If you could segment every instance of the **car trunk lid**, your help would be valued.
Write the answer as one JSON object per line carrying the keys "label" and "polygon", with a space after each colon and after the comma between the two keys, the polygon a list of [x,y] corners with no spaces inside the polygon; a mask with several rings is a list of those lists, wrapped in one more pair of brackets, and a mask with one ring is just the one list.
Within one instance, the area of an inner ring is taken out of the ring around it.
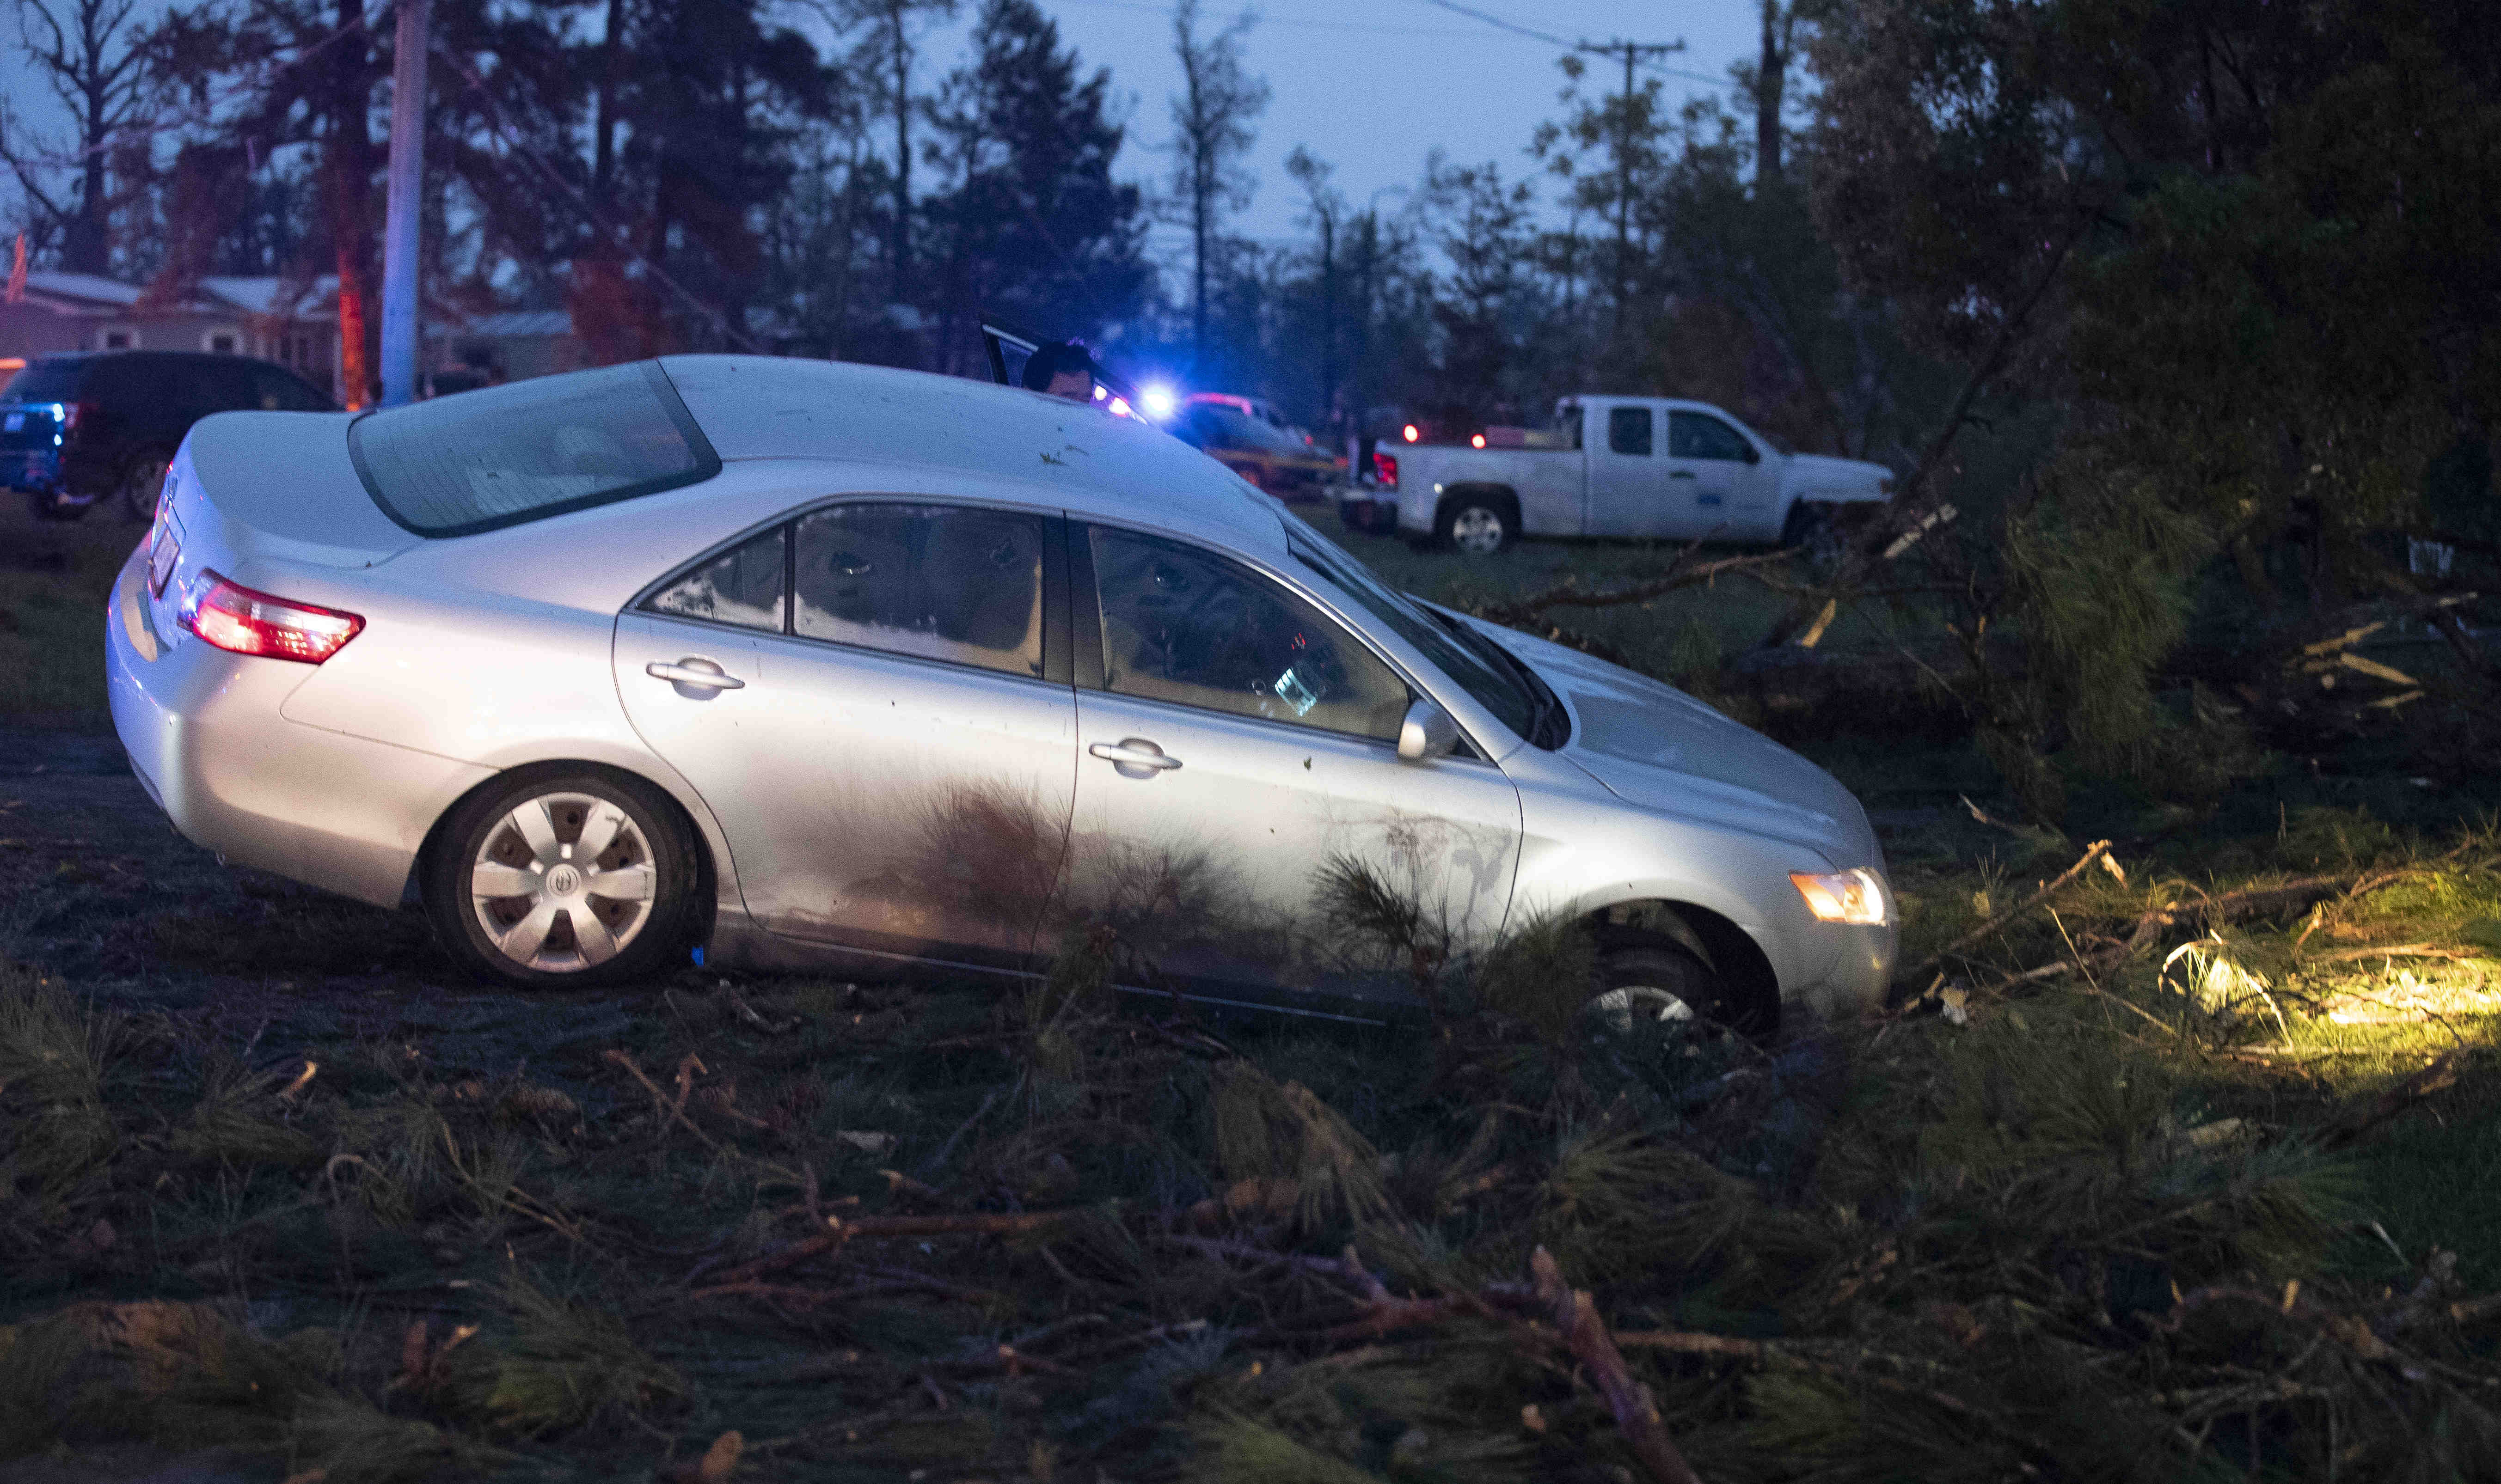
{"label": "car trunk lid", "polygon": [[214,544],[238,561],[260,557],[336,568],[369,568],[419,544],[422,539],[383,515],[361,482],[349,452],[347,433],[355,413],[244,412],[214,414],[193,425],[174,473],[174,500],[186,542]]}

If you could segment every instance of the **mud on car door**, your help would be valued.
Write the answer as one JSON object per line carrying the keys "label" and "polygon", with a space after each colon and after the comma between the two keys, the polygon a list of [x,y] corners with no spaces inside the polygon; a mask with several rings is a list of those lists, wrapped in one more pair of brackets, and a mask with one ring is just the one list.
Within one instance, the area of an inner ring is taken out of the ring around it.
{"label": "mud on car door", "polygon": [[1324,914],[1320,886],[1331,869],[1358,863],[1417,903],[1461,945],[1488,941],[1503,926],[1517,857],[1521,822],[1516,785],[1492,763],[1464,755],[1402,762],[1396,738],[1415,692],[1365,642],[1281,582],[1198,547],[1113,528],[1071,526],[1080,748],[1066,901],[1071,917],[1106,924],[1141,955],[1158,989],[1325,1013],[1378,1014],[1408,1002],[1409,965],[1384,962],[1377,945],[1345,940]]}
{"label": "mud on car door", "polygon": [[766,930],[809,942],[1002,971],[1032,966],[1037,926],[1061,866],[1076,747],[1064,622],[1054,618],[1059,522],[1035,512],[922,502],[861,499],[813,510],[678,574],[619,618],[616,676],[637,732],[703,795],[727,838],[750,913]]}

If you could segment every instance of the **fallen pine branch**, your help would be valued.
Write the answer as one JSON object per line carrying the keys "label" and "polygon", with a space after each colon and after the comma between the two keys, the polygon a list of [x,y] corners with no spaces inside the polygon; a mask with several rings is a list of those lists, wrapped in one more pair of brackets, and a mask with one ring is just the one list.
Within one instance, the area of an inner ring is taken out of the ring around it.
{"label": "fallen pine branch", "polygon": [[2017,906],[1994,915],[1939,950],[1910,973],[1914,980],[1933,972],[1947,959],[1988,937],[2054,896],[2109,852],[2112,842],[2105,839],[2091,844],[2074,864]]}
{"label": "fallen pine branch", "polygon": [[1682,548],[1660,577],[1617,589],[1584,589],[1573,577],[1512,603],[1484,605],[1473,610],[1477,617],[1512,626],[1537,617],[1553,608],[1605,609],[1648,602],[1685,587],[1709,583],[1719,576],[1786,564],[1791,553],[1782,550],[1717,559],[1690,567],[1686,565],[1699,547],[1698,542]]}
{"label": "fallen pine branch", "polygon": [[745,1282],[839,1249],[854,1238],[869,1238],[966,1235],[1014,1236],[1050,1228],[1077,1213],[1068,1209],[1036,1212],[997,1213],[984,1212],[919,1216],[870,1216],[846,1219],[838,1215],[826,1217],[828,1232],[803,1240],[722,1274],[723,1286]]}

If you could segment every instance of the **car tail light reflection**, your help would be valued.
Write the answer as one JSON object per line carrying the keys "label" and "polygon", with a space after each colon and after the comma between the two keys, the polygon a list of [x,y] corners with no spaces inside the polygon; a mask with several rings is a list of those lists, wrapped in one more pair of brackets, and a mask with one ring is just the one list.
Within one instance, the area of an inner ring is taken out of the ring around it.
{"label": "car tail light reflection", "polygon": [[1397,458],[1389,453],[1376,451],[1374,455],[1375,474],[1379,484],[1382,488],[1394,489],[1398,488],[1399,467]]}
{"label": "car tail light reflection", "polygon": [[196,636],[216,647],[235,653],[319,664],[338,651],[362,629],[364,621],[359,615],[288,601],[237,585],[210,570],[203,570],[183,606],[182,622]]}

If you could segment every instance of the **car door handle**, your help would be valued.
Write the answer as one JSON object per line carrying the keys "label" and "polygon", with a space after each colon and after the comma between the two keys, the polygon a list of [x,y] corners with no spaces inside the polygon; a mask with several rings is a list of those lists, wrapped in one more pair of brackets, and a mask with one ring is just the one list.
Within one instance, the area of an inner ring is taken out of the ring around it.
{"label": "car door handle", "polygon": [[1117,744],[1099,742],[1090,745],[1088,751],[1091,756],[1112,762],[1122,768],[1141,768],[1156,772],[1176,770],[1183,766],[1181,760],[1166,755],[1156,744],[1142,739],[1130,738]]}
{"label": "car door handle", "polygon": [[676,663],[652,662],[646,666],[646,675],[671,682],[677,686],[715,691],[744,688],[746,682],[723,673],[714,661],[688,656]]}
{"label": "car door handle", "polygon": [[1698,478],[1695,473],[1688,471],[1677,471],[1671,473],[1669,478],[1674,479],[1693,480]]}

